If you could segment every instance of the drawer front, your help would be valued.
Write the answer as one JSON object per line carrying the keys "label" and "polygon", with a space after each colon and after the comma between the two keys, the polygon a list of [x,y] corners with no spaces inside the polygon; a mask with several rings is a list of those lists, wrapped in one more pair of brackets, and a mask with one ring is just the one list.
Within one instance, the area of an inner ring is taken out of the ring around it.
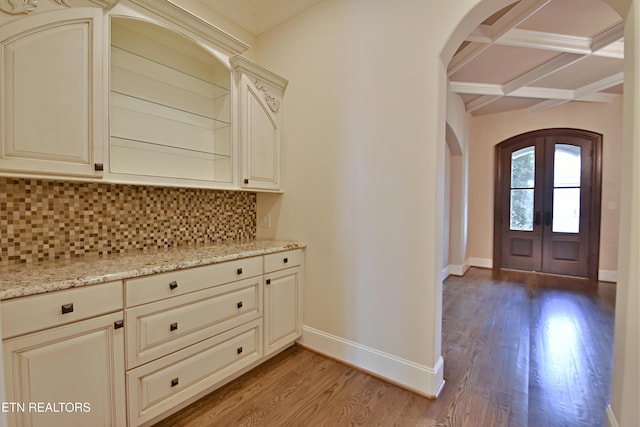
{"label": "drawer front", "polygon": [[2,301],[0,308],[2,324],[2,335],[3,339],[84,319],[123,309],[123,286],[121,281],[115,281],[106,283],[12,299]]}
{"label": "drawer front", "polygon": [[132,425],[138,425],[159,416],[175,406],[197,394],[217,386],[229,376],[259,360],[262,354],[262,328],[260,320],[256,320],[166,357],[127,372],[127,379],[129,394],[129,418]]}
{"label": "drawer front", "polygon": [[153,303],[135,307],[125,311],[128,355],[127,360],[128,369],[134,367],[165,355],[262,316],[262,297],[261,276],[256,277]]}
{"label": "drawer front", "polygon": [[197,267],[171,272],[152,275],[125,280],[125,306],[129,307],[160,300],[204,289],[226,283],[260,275],[262,274],[262,257],[253,257],[244,259]]}
{"label": "drawer front", "polygon": [[264,255],[264,271],[266,273],[292,267],[298,266],[302,264],[303,258],[302,249],[293,250]]}

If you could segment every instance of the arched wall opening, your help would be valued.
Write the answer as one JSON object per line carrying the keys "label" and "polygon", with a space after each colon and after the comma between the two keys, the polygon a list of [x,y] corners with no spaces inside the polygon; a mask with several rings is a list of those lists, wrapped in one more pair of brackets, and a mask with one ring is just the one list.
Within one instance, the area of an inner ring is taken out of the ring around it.
{"label": "arched wall opening", "polygon": [[[640,142],[640,127],[635,123],[639,109],[640,91],[636,82],[639,69],[635,63],[640,54],[640,46],[636,40],[639,36],[640,14],[638,2],[631,0],[602,0],[625,19],[625,80],[623,153],[621,201],[620,212],[620,253],[616,313],[616,333],[611,404],[607,410],[607,426],[633,425],[640,417],[637,401],[640,394],[640,369],[636,354],[640,346],[640,318],[637,313],[640,302],[640,294],[636,285],[640,279],[640,269],[636,260],[640,255],[640,227],[634,219],[640,215],[640,193],[637,189],[640,185]],[[485,18],[507,5],[511,1],[483,0],[473,5],[450,35],[441,52],[441,61],[445,68],[464,39]],[[442,76],[442,85],[446,84],[446,76]]]}

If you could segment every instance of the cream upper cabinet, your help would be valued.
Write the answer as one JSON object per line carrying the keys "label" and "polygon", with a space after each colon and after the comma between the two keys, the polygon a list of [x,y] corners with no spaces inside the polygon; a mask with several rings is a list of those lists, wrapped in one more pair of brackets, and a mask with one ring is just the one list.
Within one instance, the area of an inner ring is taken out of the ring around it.
{"label": "cream upper cabinet", "polygon": [[283,101],[287,80],[241,56],[248,45],[169,0],[43,0],[36,2],[0,1],[0,175],[54,177],[117,183],[267,191],[281,191],[280,156],[284,106]]}
{"label": "cream upper cabinet", "polygon": [[103,10],[93,7],[65,8],[57,10],[34,11],[29,15],[20,17],[3,24],[5,10],[0,11],[1,82],[2,86],[0,108],[0,175],[56,175],[101,178],[103,168],[102,119],[103,111],[101,107],[102,77],[101,71]]}
{"label": "cream upper cabinet", "polygon": [[232,95],[230,69],[220,60],[192,40],[163,26],[137,19],[111,17],[110,73],[110,173],[135,176],[132,181],[150,179],[157,184],[159,178],[208,182],[225,185],[232,185],[234,165],[231,118]]}
{"label": "cream upper cabinet", "polygon": [[239,148],[241,159],[241,168],[239,177],[240,185],[244,188],[262,190],[273,190],[277,191],[281,189],[280,168],[280,141],[282,124],[283,106],[282,100],[288,81],[241,56],[236,56],[231,59],[237,92]]}

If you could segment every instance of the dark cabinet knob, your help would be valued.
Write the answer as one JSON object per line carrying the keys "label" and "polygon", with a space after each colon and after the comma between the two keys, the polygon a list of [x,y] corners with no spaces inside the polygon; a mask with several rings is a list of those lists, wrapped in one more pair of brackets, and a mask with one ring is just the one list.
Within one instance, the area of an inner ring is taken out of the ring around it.
{"label": "dark cabinet knob", "polygon": [[170,331],[174,331],[178,329],[178,323],[176,322],[171,324],[170,325]]}
{"label": "dark cabinet knob", "polygon": [[285,264],[288,263],[288,258],[284,258],[283,261]]}
{"label": "dark cabinet knob", "polygon": [[124,327],[124,320],[119,320],[114,322],[114,329],[119,329]]}
{"label": "dark cabinet knob", "polygon": [[267,285],[270,285],[271,283],[271,279],[267,279],[266,282]]}
{"label": "dark cabinet knob", "polygon": [[243,307],[243,302],[241,301],[237,303],[237,308],[239,309]]}
{"label": "dark cabinet knob", "polygon": [[171,380],[171,387],[174,387],[178,385],[179,383],[179,378],[175,378]]}
{"label": "dark cabinet knob", "polygon": [[171,290],[173,290],[177,288],[178,286],[177,281],[173,281],[169,283],[169,286]]}
{"label": "dark cabinet knob", "polygon": [[61,307],[61,313],[64,314],[72,313],[74,310],[73,303],[69,303],[67,304],[63,304]]}
{"label": "dark cabinet knob", "polygon": [[242,268],[238,268],[237,270],[237,274],[239,275],[243,274],[243,270]]}
{"label": "dark cabinet knob", "polygon": [[249,179],[244,179],[244,184],[249,184]]}
{"label": "dark cabinet knob", "polygon": [[97,171],[103,171],[104,169],[104,164],[102,163],[95,163],[94,166],[94,170]]}
{"label": "dark cabinet knob", "polygon": [[241,354],[243,352],[243,348],[242,347],[238,347],[240,348],[237,348],[237,354]]}

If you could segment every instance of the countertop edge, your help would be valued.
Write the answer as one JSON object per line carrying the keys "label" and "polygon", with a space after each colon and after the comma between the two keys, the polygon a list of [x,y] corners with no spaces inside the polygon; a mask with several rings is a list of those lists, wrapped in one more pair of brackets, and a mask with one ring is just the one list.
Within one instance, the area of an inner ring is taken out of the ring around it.
{"label": "countertop edge", "polygon": [[[92,259],[82,259],[57,267],[52,263],[52,270],[47,269],[47,265],[24,265],[22,270],[17,270],[12,273],[14,284],[7,285],[5,282],[12,279],[5,279],[0,285],[4,285],[0,292],[0,301],[6,301],[11,299],[88,286],[96,285],[153,274],[163,273],[195,267],[208,265],[291,250],[306,248],[306,243],[298,242],[260,241],[261,248],[248,247],[243,249],[242,244],[234,245],[238,250],[232,250],[224,245],[213,245],[209,247],[193,248],[178,248],[171,251],[154,253],[126,254],[110,258],[107,264],[96,274],[74,274],[74,268],[84,267],[93,260],[97,263],[105,262],[105,259],[98,258]],[[149,262],[148,258],[159,255],[158,262]],[[122,268],[118,267],[118,259],[126,264],[132,264]],[[42,278],[31,271],[41,269]],[[167,261],[166,258],[173,256],[176,261]],[[189,252],[196,252],[192,257]],[[208,251],[213,254],[207,256]]]}

